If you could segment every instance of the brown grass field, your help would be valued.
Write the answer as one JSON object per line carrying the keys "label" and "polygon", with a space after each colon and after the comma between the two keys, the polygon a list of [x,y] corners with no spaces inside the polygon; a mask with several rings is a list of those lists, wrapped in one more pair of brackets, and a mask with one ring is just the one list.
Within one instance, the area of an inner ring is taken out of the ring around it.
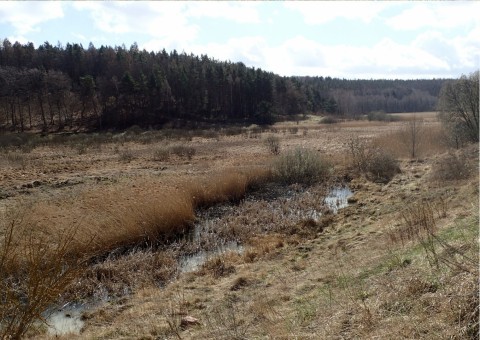
{"label": "brown grass field", "polygon": [[[395,114],[399,119],[393,122],[344,121],[334,124],[320,124],[317,116],[298,122],[281,122],[266,130],[257,127],[190,132],[135,131],[113,134],[33,138],[19,147],[4,147],[0,152],[0,327],[0,337],[104,339],[427,339],[475,339],[478,335],[478,146],[471,145],[459,150],[451,148],[434,113]],[[276,167],[280,159],[297,148],[312,150],[330,170],[314,185],[288,184],[278,178]],[[334,214],[323,201],[332,186],[347,185],[353,192],[349,205]],[[48,312],[58,308],[66,321],[77,320],[81,326],[56,334]],[[411,159],[409,128],[413,120],[420,123],[415,159]],[[184,271],[181,260],[200,254],[210,254],[192,271]],[[397,161],[401,172],[390,172],[383,181],[389,159]],[[279,142],[279,155],[272,154],[267,142]],[[64,306],[83,305],[76,316]],[[378,154],[389,156],[373,161]]]}

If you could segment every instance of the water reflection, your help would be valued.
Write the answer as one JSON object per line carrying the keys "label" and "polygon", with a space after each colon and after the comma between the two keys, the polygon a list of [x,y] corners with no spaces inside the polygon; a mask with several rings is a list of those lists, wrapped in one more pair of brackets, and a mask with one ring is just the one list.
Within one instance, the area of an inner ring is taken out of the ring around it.
{"label": "water reflection", "polygon": [[352,196],[353,192],[346,186],[340,187],[334,187],[325,198],[324,201],[328,208],[330,208],[335,214],[340,209],[344,208],[348,206],[348,198]]}

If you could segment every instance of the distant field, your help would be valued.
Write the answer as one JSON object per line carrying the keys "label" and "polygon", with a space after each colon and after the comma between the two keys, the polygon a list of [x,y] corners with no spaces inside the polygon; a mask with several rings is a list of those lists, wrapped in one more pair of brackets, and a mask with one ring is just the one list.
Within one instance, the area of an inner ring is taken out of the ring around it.
{"label": "distant field", "polygon": [[433,121],[437,120],[437,118],[438,112],[434,111],[432,112],[423,112],[403,113],[395,113],[389,114],[398,117],[402,120],[410,120],[414,118],[421,119],[427,121]]}

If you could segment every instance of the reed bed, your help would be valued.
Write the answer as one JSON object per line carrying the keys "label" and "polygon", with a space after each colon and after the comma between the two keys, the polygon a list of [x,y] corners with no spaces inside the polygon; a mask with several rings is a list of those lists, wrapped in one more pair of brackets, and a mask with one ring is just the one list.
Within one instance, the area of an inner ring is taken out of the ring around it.
{"label": "reed bed", "polygon": [[[151,271],[154,281],[171,278],[175,271],[173,254],[165,252],[139,254],[139,248],[148,248],[167,243],[190,228],[195,218],[195,209],[225,201],[241,199],[252,186],[260,185],[271,177],[270,170],[260,168],[238,171],[226,171],[177,182],[162,181],[153,178],[127,183],[108,185],[80,193],[74,197],[22,204],[2,216],[0,230],[0,338],[13,335],[16,339],[24,336],[36,320],[43,320],[42,312],[54,304],[64,292],[71,296],[75,294],[76,285],[80,284],[84,294],[95,294],[100,283],[105,291],[115,291],[114,282],[125,280],[139,280],[130,268],[133,262],[140,272]],[[113,261],[118,264],[116,256],[111,254],[126,254],[124,266],[112,266]],[[95,287],[88,287],[89,281],[96,282]],[[124,277],[124,273],[131,273],[134,277]]]}
{"label": "reed bed", "polygon": [[154,178],[96,188],[73,197],[67,197],[61,200],[55,200],[30,204],[17,207],[17,211],[24,211],[20,219],[19,213],[6,218],[15,221],[15,243],[17,247],[27,247],[29,238],[38,237],[52,243],[60,242],[59,237],[69,230],[75,230],[71,237],[68,248],[70,254],[88,254],[96,256],[108,253],[119,248],[126,248],[141,245],[153,245],[168,242],[170,238],[186,232],[192,225],[195,218],[195,209],[227,201],[236,201],[242,198],[252,186],[260,185],[271,177],[270,170],[262,168],[240,170],[228,170],[195,178],[175,182],[161,181]]}

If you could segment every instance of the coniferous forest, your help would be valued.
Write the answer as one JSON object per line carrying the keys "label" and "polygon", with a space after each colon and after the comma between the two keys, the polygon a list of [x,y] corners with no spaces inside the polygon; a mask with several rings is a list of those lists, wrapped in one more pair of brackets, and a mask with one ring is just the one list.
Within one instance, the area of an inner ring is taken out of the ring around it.
{"label": "coniferous forest", "polygon": [[285,77],[247,66],[240,62],[214,60],[206,55],[199,56],[173,51],[149,52],[138,48],[137,43],[128,48],[121,46],[102,46],[98,48],[91,44],[86,48],[79,44],[53,45],[47,42],[37,47],[33,43],[23,44],[4,39],[0,47],[0,128],[16,131],[39,129],[46,131],[60,130],[64,128],[103,129],[123,129],[133,125],[160,128],[166,124],[179,127],[200,124],[269,124],[279,119],[290,119],[300,114],[325,114],[354,117],[374,111],[395,112],[434,111],[444,79],[416,80],[352,80],[327,77]]}

